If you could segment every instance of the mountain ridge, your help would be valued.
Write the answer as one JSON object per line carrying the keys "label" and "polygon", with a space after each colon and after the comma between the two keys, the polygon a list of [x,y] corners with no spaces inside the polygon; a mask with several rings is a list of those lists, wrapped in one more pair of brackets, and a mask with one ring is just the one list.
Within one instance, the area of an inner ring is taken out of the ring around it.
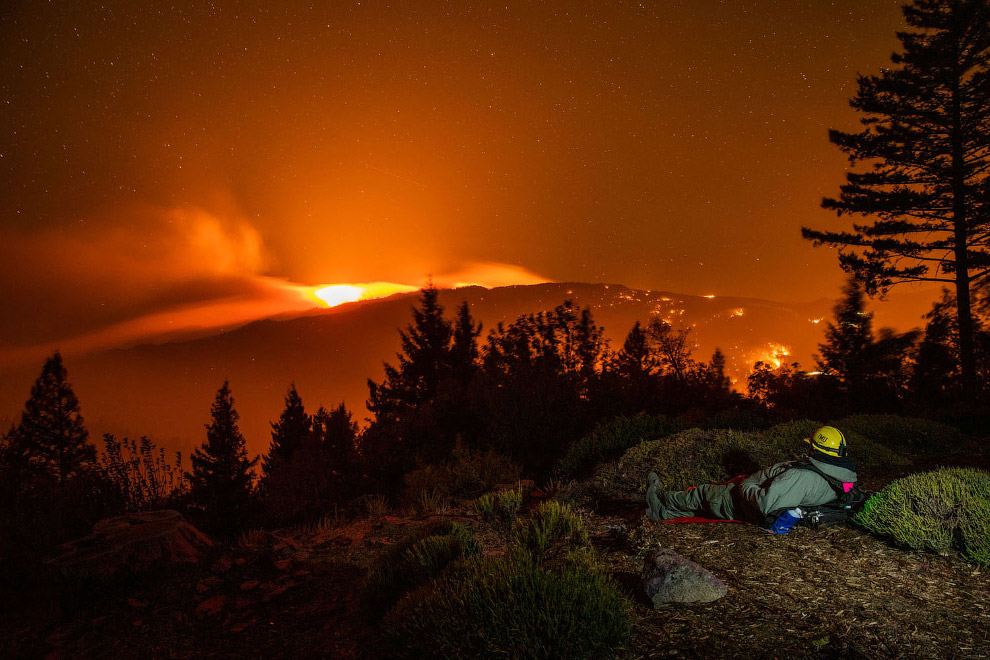
{"label": "mountain ridge", "polygon": [[[191,338],[177,338],[110,349],[83,356],[66,356],[69,374],[94,439],[106,432],[129,436],[150,435],[161,445],[187,452],[202,442],[213,395],[224,380],[229,380],[250,454],[266,451],[269,439],[269,422],[278,418],[289,383],[295,383],[309,411],[344,402],[358,420],[366,418],[367,379],[381,380],[384,362],[394,362],[400,344],[397,330],[408,325],[419,294],[412,292],[249,322],[238,327]],[[498,322],[510,323],[523,314],[551,309],[569,299],[579,306],[589,307],[616,351],[636,320],[646,323],[653,313],[692,330],[691,339],[696,342],[695,359],[707,362],[716,346],[727,356],[727,372],[742,385],[754,361],[772,356],[775,347],[788,347],[788,354],[777,357],[807,365],[823,336],[819,322],[829,316],[833,302],[783,303],[748,297],[689,295],[666,291],[635,289],[623,285],[563,282],[487,288],[476,286],[440,290],[440,300],[451,317],[455,306],[466,299],[475,317],[483,323],[482,341]],[[7,424],[16,418],[36,376],[37,366],[0,371],[0,420]]]}

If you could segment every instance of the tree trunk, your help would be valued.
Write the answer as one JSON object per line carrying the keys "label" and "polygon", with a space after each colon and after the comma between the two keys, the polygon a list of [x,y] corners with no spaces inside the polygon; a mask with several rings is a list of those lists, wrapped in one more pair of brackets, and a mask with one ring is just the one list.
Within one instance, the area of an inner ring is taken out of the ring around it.
{"label": "tree trunk", "polygon": [[[955,59],[957,68],[952,91],[952,129],[951,133],[953,208],[955,275],[960,364],[964,396],[967,404],[974,404],[976,391],[975,357],[970,294],[970,279],[967,248],[969,234],[965,179],[965,163],[963,139],[961,91],[962,72],[958,70],[960,54],[957,50]],[[958,24],[959,9],[958,2],[954,2],[952,9],[952,29],[957,38],[955,42],[958,49],[961,28]]]}

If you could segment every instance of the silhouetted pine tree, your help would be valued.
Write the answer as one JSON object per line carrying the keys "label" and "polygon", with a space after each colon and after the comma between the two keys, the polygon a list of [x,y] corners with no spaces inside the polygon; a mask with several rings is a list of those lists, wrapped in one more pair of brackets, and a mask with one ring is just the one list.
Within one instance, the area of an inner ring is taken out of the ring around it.
{"label": "silhouetted pine tree", "polygon": [[730,381],[725,374],[726,359],[720,348],[716,348],[708,365],[707,371],[709,384],[714,390],[728,392],[730,385]]}
{"label": "silhouetted pine tree", "polygon": [[[930,409],[954,407],[961,397],[960,369],[958,356],[959,338],[955,295],[944,288],[942,296],[925,316],[927,320],[924,336],[918,347],[910,387],[918,404]],[[987,392],[990,388],[990,334],[987,330],[987,304],[989,291],[985,288],[977,291],[974,308],[981,314],[974,314],[977,383],[978,391]]]}
{"label": "silhouetted pine tree", "polygon": [[479,355],[478,338],[482,331],[482,323],[476,323],[471,315],[468,302],[464,300],[458,307],[456,316],[453,326],[453,340],[450,353],[451,372],[456,381],[463,387],[468,384],[477,371],[479,364]]}
{"label": "silhouetted pine tree", "polygon": [[883,69],[879,76],[860,76],[852,107],[863,113],[864,131],[852,133],[830,130],[830,140],[847,154],[852,164],[863,163],[868,166],[863,172],[848,171],[838,199],[823,199],[823,208],[873,218],[871,225],[853,225],[853,231],[818,231],[803,227],[802,235],[816,244],[838,247],[841,267],[865,283],[870,295],[906,281],[936,281],[955,285],[960,361],[964,390],[972,398],[976,384],[974,334],[971,312],[971,287],[990,275],[990,206],[987,202],[990,178],[990,3],[986,0],[916,0],[902,9],[911,30],[897,33],[904,52],[892,55],[893,67]]}
{"label": "silhouetted pine tree", "polygon": [[616,355],[614,361],[614,368],[619,375],[635,380],[639,380],[646,376],[652,375],[656,368],[650,349],[646,332],[643,329],[640,322],[636,321],[626,338],[621,349]]}
{"label": "silhouetted pine tree", "polygon": [[302,400],[297,391],[293,382],[285,398],[285,407],[279,418],[278,422],[272,423],[271,442],[269,450],[262,460],[262,481],[266,479],[277,465],[286,461],[308,441],[313,431],[313,424],[311,418],[306,414]]}
{"label": "silhouetted pine tree", "polygon": [[215,527],[225,532],[232,532],[241,525],[248,514],[252,498],[254,472],[253,467],[259,458],[248,459],[244,439],[238,428],[237,422],[239,418],[229,386],[226,380],[219,390],[211,407],[211,423],[206,426],[207,439],[191,456],[192,472],[187,474],[192,502],[205,510],[212,520]]}
{"label": "silhouetted pine tree", "polygon": [[277,463],[266,480],[261,494],[269,519],[281,525],[316,519],[357,496],[362,485],[357,457],[357,426],[342,402],[330,412],[321,406],[312,418],[312,431],[297,450],[284,460]]}
{"label": "silhouetted pine tree", "polygon": [[45,364],[31,391],[19,424],[8,433],[5,448],[8,464],[16,468],[51,475],[61,485],[82,471],[95,466],[96,450],[88,440],[88,434],[79,411],[79,403],[67,379],[67,374],[60,353],[56,352]]}
{"label": "silhouetted pine tree", "polygon": [[834,307],[835,322],[826,324],[826,342],[819,345],[820,355],[817,361],[823,377],[823,387],[828,388],[827,379],[835,379],[839,385],[838,391],[846,396],[845,406],[853,410],[868,411],[895,410],[906,391],[909,375],[907,360],[920,333],[915,330],[899,334],[885,327],[875,335],[872,326],[872,314],[865,311],[863,286],[854,278],[850,278],[843,290],[844,296]]}
{"label": "silhouetted pine tree", "polygon": [[438,301],[439,291],[431,284],[422,290],[419,301],[421,305],[412,308],[413,321],[405,331],[400,331],[401,352],[397,353],[398,367],[385,363],[385,380],[380,384],[368,379],[370,394],[367,404],[369,409],[378,418],[395,414],[405,406],[415,406],[431,399],[436,393],[438,385],[442,379],[450,375],[450,357],[453,329],[451,323],[443,317],[444,308]]}
{"label": "silhouetted pine tree", "polygon": [[825,333],[825,343],[819,345],[820,356],[817,360],[819,369],[826,377],[836,377],[846,384],[848,388],[854,391],[861,390],[865,382],[869,366],[866,359],[867,354],[873,342],[872,313],[866,312],[863,286],[851,277],[843,288],[843,297],[833,308],[834,322],[827,322]]}
{"label": "silhouetted pine tree", "polygon": [[313,433],[315,441],[321,448],[326,457],[326,463],[329,470],[351,481],[352,473],[356,466],[358,427],[342,401],[336,408],[329,412],[322,406],[313,417]]}

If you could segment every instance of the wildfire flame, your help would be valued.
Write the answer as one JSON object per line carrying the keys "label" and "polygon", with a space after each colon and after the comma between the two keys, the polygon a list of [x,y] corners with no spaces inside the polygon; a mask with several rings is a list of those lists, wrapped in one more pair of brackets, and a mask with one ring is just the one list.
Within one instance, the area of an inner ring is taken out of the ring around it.
{"label": "wildfire flame", "polygon": [[777,343],[770,342],[764,350],[757,351],[748,362],[760,361],[774,369],[780,368],[783,364],[785,359],[791,355],[791,351],[790,347]]}
{"label": "wildfire flame", "polygon": [[328,307],[334,307],[349,302],[387,297],[394,294],[416,291],[418,287],[388,282],[375,282],[360,284],[342,284],[314,287],[312,291],[312,296],[322,302]]}

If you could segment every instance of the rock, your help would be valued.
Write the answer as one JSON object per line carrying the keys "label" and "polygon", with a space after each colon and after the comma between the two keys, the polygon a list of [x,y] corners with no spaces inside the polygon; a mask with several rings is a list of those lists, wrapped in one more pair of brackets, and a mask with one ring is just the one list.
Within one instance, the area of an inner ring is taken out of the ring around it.
{"label": "rock", "polygon": [[608,542],[614,546],[623,546],[628,542],[630,533],[628,527],[623,524],[618,524],[616,525],[606,525],[605,529],[607,536]]}
{"label": "rock", "polygon": [[211,570],[214,574],[221,575],[227,572],[232,568],[233,564],[232,560],[228,555],[224,555],[214,562],[211,568]]}
{"label": "rock", "polygon": [[240,586],[240,591],[249,591],[254,589],[259,586],[260,582],[256,580],[250,580],[243,582]]}
{"label": "rock", "polygon": [[106,577],[124,571],[137,573],[157,564],[197,563],[201,557],[203,549],[214,545],[211,539],[184,520],[179,512],[168,510],[133,513],[101,520],[94,526],[92,534],[62,545],[46,562],[66,578]]}
{"label": "rock", "polygon": [[212,616],[220,613],[224,608],[226,604],[226,596],[222,595],[216,595],[204,600],[195,608],[194,613],[199,617]]}
{"label": "rock", "polygon": [[197,593],[202,593],[211,589],[217,588],[223,584],[223,582],[220,578],[211,576],[201,580],[197,583],[196,588]]}
{"label": "rock", "polygon": [[644,590],[656,609],[669,602],[689,603],[714,601],[726,595],[727,591],[725,584],[704,568],[669,549],[660,548],[650,553],[646,558],[641,578]]}

